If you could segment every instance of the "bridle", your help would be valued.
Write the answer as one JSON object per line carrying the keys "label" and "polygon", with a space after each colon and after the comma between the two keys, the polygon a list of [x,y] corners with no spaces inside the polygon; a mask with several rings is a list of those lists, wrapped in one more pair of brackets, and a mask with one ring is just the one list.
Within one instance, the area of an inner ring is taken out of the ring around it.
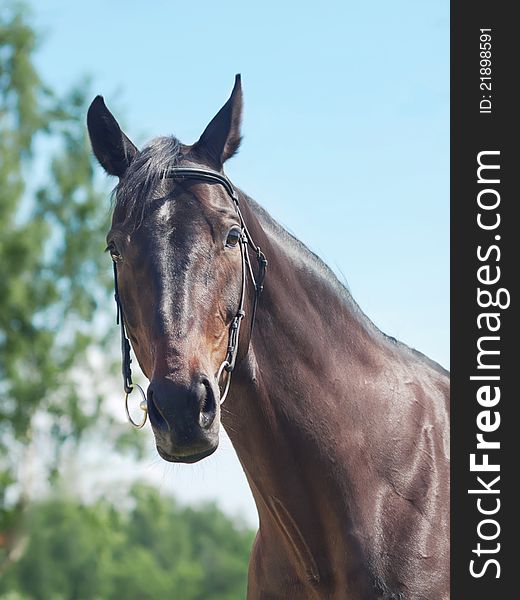
{"label": "bridle", "polygon": [[[198,180],[222,185],[233,202],[236,211],[240,222],[241,234],[239,240],[241,255],[241,265],[242,279],[240,300],[237,312],[230,325],[228,343],[226,355],[219,368],[216,375],[217,385],[221,386],[221,379],[224,374],[223,389],[221,393],[220,404],[224,402],[229,391],[232,373],[236,365],[241,323],[246,314],[244,309],[246,293],[246,280],[248,271],[254,288],[254,296],[252,308],[248,344],[251,338],[255,321],[258,302],[262,292],[268,262],[260,247],[256,245],[245,223],[240,209],[238,193],[226,176],[215,171],[190,167],[173,167],[164,174],[165,178]],[[117,309],[116,322],[120,327],[121,339],[123,387],[125,392],[125,410],[130,423],[137,428],[141,428],[145,425],[147,418],[147,402],[145,393],[140,386],[132,382],[131,363],[131,347],[126,332],[124,313],[119,294],[117,264],[113,261],[114,277],[115,300]],[[138,389],[141,395],[140,407],[144,414],[141,422],[135,422],[130,414],[128,403],[129,396],[134,389]],[[255,253],[258,266],[258,272],[255,278],[248,250],[248,246]]]}

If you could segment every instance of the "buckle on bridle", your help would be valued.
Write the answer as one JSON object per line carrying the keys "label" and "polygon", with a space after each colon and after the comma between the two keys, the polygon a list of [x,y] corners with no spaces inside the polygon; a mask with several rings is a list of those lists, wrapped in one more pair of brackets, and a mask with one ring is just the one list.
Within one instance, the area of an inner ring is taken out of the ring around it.
{"label": "buckle on bridle", "polygon": [[224,367],[227,372],[231,373],[235,365],[238,346],[238,337],[240,329],[240,321],[245,317],[245,312],[243,309],[239,309],[230,326],[230,331],[226,357],[224,362],[228,365]]}

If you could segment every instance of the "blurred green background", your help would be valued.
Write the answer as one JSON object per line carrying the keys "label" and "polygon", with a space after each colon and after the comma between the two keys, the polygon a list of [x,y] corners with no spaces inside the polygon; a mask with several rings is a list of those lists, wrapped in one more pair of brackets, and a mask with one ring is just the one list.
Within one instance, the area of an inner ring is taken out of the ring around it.
{"label": "blurred green background", "polygon": [[117,599],[240,599],[245,597],[247,565],[253,533],[240,518],[232,519],[210,502],[188,509],[150,486],[118,481],[115,472],[113,483],[86,498],[81,492],[82,468],[77,461],[93,445],[139,458],[143,452],[141,438],[113,417],[103,404],[103,393],[115,377],[117,350],[109,343],[117,338],[115,329],[107,324],[106,306],[112,306],[110,273],[103,250],[109,215],[107,197],[110,190],[108,181],[98,177],[85,134],[88,83],[59,94],[45,84],[35,66],[34,55],[41,40],[23,4],[7,2],[0,5],[0,599],[7,600]]}

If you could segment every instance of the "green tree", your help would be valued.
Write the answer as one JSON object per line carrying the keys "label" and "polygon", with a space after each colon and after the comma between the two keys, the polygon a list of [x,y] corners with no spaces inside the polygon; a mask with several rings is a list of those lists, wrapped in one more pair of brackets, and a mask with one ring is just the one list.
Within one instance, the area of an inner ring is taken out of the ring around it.
{"label": "green tree", "polygon": [[246,594],[247,565],[253,532],[234,522],[212,504],[195,509],[180,507],[173,499],[159,496],[155,489],[137,485],[129,495],[130,508],[122,509],[101,501],[89,506],[62,497],[34,505],[29,522],[30,541],[23,558],[15,564],[0,583],[0,600],[7,600],[7,594],[18,594],[17,599],[52,600],[118,600],[122,598],[133,600],[243,600]]}
{"label": "green tree", "polygon": [[94,179],[91,153],[85,135],[85,95],[81,88],[59,98],[43,83],[34,67],[34,55],[38,40],[23,5],[7,2],[0,5],[0,571],[21,552],[18,523],[26,502],[25,483],[19,476],[19,468],[27,462],[37,419],[39,432],[48,431],[53,441],[47,464],[52,471],[63,440],[79,437],[100,415],[101,397],[83,394],[77,380],[88,369],[87,350],[95,343],[103,343],[92,322],[99,302],[106,300],[109,271],[102,249],[109,216],[105,189],[100,190]]}

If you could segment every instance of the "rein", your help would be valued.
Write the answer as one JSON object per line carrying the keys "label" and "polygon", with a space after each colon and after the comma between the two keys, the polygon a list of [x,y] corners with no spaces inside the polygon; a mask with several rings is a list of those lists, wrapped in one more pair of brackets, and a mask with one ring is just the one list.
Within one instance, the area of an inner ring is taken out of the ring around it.
{"label": "rein", "polygon": [[[248,346],[250,341],[254,326],[259,298],[262,292],[268,261],[258,245],[254,241],[247,227],[240,210],[238,194],[232,184],[227,177],[215,171],[189,167],[173,167],[165,173],[166,178],[199,180],[222,185],[232,200],[240,222],[241,233],[240,240],[242,282],[241,293],[238,310],[230,325],[228,343],[226,355],[217,372],[216,379],[220,388],[222,377],[225,373],[224,387],[221,393],[220,404],[225,401],[230,387],[232,373],[235,367],[238,353],[239,335],[242,321],[246,314],[244,309],[246,292],[246,284],[248,272],[255,291],[252,308]],[[131,363],[131,347],[126,332],[124,313],[119,294],[117,268],[117,262],[113,262],[116,311],[116,323],[120,326],[121,342],[123,386],[125,393],[125,410],[130,423],[137,428],[141,428],[145,425],[147,418],[147,399],[142,387],[132,382]],[[135,422],[131,417],[128,405],[128,397],[134,389],[138,389],[141,395],[140,408],[144,414],[141,422]],[[255,277],[248,251],[248,246],[255,254],[258,265],[258,273]]]}

